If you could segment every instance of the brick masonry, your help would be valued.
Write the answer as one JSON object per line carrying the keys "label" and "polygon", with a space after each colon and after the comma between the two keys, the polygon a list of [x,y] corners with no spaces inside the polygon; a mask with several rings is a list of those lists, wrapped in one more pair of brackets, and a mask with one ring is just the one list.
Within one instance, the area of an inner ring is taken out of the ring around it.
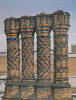
{"label": "brick masonry", "polygon": [[[72,95],[69,82],[68,79],[68,38],[67,34],[70,24],[69,20],[70,16],[68,12],[63,12],[62,10],[58,10],[57,12],[50,14],[48,14],[42,13],[36,16],[24,16],[20,18],[12,18],[14,17],[5,20],[5,32],[7,36],[7,63],[8,61],[7,69],[8,79],[6,84],[5,95],[3,96],[3,100],[8,100],[6,99],[15,100],[39,100],[72,100]],[[52,29],[54,32],[54,75],[54,81],[52,85],[51,76],[51,66],[50,47],[50,37],[49,33],[51,32]],[[33,70],[34,64],[34,49],[33,38],[35,31],[37,34],[37,79],[34,78],[34,68]],[[20,78],[20,59],[19,40],[19,34],[21,34],[22,46],[22,78]]]}

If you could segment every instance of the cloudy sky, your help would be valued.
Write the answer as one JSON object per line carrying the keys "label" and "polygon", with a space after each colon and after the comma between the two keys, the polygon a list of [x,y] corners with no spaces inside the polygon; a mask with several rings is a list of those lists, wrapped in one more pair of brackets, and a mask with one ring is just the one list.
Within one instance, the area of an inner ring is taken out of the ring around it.
{"label": "cloudy sky", "polygon": [[13,16],[18,17],[22,16],[26,14],[35,15],[41,12],[52,13],[59,9],[69,12],[71,16],[71,26],[68,33],[69,35],[69,51],[70,53],[70,48],[71,44],[76,44],[76,0],[0,0],[0,51],[6,51],[7,46],[6,45],[6,36],[4,32],[4,19],[7,17]]}

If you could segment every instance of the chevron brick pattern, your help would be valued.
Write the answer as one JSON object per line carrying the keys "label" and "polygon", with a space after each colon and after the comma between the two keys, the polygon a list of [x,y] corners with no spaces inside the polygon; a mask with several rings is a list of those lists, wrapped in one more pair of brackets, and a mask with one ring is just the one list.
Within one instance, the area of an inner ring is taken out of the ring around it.
{"label": "chevron brick pattern", "polygon": [[38,74],[38,78],[43,79],[50,79],[51,75],[50,77],[51,70],[51,66],[50,61],[51,63],[50,54],[50,43],[49,45],[50,41],[50,38],[48,37],[43,36],[45,37],[38,37],[37,44],[38,42],[38,46],[37,51],[38,51],[37,55],[38,59],[37,60]]}
{"label": "chevron brick pattern", "polygon": [[29,36],[28,38],[22,39],[22,69],[23,67],[22,72],[23,75],[21,76],[25,79],[30,79],[31,78],[32,80],[33,76],[34,72],[33,73],[34,69],[33,71],[34,63],[34,42],[33,37],[30,38]]}
{"label": "chevron brick pattern", "polygon": [[15,80],[13,81],[17,80],[18,81],[20,77],[20,67],[19,69],[20,65],[20,57],[19,44],[19,40],[17,39],[8,39],[8,41],[7,45],[8,43],[7,47],[8,45],[7,49],[8,47],[7,52],[8,52],[7,55],[8,63],[7,61],[8,65],[8,79],[11,80]]}
{"label": "chevron brick pattern", "polygon": [[[72,100],[72,95],[70,85],[68,81],[68,37],[67,33],[70,25],[70,14],[61,10],[59,10],[51,14],[41,13],[35,16],[26,15],[19,18],[10,17],[5,20],[5,30],[7,37],[7,51],[8,69],[8,79],[6,83],[5,93],[2,100]],[[51,63],[50,44],[50,31],[53,30],[54,34],[54,83],[52,86],[51,77]],[[34,33],[37,32],[37,77],[34,78]],[[22,61],[22,69],[21,71],[22,77],[20,80],[20,60],[19,39],[18,41],[19,34],[21,34],[22,44],[22,49],[21,53]]]}

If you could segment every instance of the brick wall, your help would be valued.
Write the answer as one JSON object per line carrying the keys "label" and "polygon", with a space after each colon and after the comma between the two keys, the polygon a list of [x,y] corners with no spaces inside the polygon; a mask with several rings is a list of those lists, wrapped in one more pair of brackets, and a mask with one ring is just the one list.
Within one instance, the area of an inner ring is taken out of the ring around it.
{"label": "brick wall", "polygon": [[69,76],[76,75],[76,57],[72,58],[74,57],[69,57],[68,61],[69,71]]}
{"label": "brick wall", "polygon": [[74,53],[76,53],[76,45],[72,45],[71,47],[71,51]]}
{"label": "brick wall", "polygon": [[8,72],[7,71],[7,58],[6,54],[0,54],[0,74]]}

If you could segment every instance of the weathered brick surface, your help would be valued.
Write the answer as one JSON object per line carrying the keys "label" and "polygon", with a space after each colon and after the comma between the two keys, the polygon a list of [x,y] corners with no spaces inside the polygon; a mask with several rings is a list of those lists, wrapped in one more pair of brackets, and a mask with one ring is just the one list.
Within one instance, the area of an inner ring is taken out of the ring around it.
{"label": "weathered brick surface", "polygon": [[71,89],[67,88],[59,88],[61,89],[58,88],[54,90],[54,96],[55,100],[63,100],[67,99],[68,100],[72,98],[72,94]]}
{"label": "weathered brick surface", "polygon": [[34,99],[35,99],[35,92],[34,87],[30,86],[28,87],[21,87],[20,91],[21,93],[21,98],[24,99],[31,99],[29,100]]}
{"label": "weathered brick surface", "polygon": [[[14,18],[6,19],[5,24],[5,31],[7,35],[7,51],[8,71],[7,69],[8,75],[8,82],[16,81],[19,82],[10,86],[12,87],[9,87],[9,82],[8,85],[6,83],[6,87],[5,96],[7,97],[6,100],[10,96],[13,100],[18,99],[17,96],[21,96],[19,97],[23,99],[32,99],[37,100],[35,99],[42,100],[65,100],[63,99],[71,100],[72,95],[71,92],[70,88],[65,85],[65,83],[68,83],[69,86],[68,79],[68,38],[67,34],[69,27],[69,13],[65,12],[61,11],[63,10],[58,10],[58,11],[52,14],[48,14],[42,13],[40,15],[34,16],[24,16],[18,19]],[[54,32],[54,82],[52,90],[51,87],[51,82],[52,84],[51,77],[51,64],[50,45],[50,31],[53,30]],[[38,80],[34,80],[34,74],[34,33],[37,32],[37,79]],[[20,75],[20,62],[19,55],[20,57],[19,50],[19,44],[18,35],[21,34],[22,42],[22,79],[19,83]],[[13,88],[13,89],[11,93],[10,94],[11,88]],[[60,83],[61,87],[57,87]],[[14,88],[14,87],[16,87],[16,91]],[[63,86],[64,84],[64,88]],[[15,99],[14,97],[15,95]]]}
{"label": "weathered brick surface", "polygon": [[24,81],[26,85],[26,81],[28,81],[29,86],[23,86],[25,87],[21,86],[20,91],[22,100],[23,99],[35,99],[35,93],[34,86],[29,85],[34,81],[34,38],[35,24],[34,20],[35,20],[33,17],[29,16],[23,16],[25,17],[21,17],[21,30],[20,28],[22,39],[21,37],[22,41],[22,83]]}
{"label": "weathered brick surface", "polygon": [[20,58],[19,43],[18,33],[19,34],[18,32],[19,28],[19,24],[17,19],[13,18],[9,18],[11,19],[6,19],[5,24],[6,28],[5,26],[5,30],[7,37],[7,82],[5,82],[9,85],[6,85],[5,90],[5,94],[4,95],[6,99],[9,98],[13,99],[13,98],[19,94],[19,86],[15,86],[15,84],[14,84],[10,86],[9,83],[11,84],[13,82],[18,82],[20,79]]}
{"label": "weathered brick surface", "polygon": [[7,86],[6,91],[6,98],[12,98],[16,96],[17,94],[18,96],[19,90],[19,86]]}
{"label": "weathered brick surface", "polygon": [[5,24],[6,28],[5,26],[5,30],[7,37],[7,66],[8,72],[7,70],[8,74],[7,72],[8,76],[7,75],[9,81],[10,80],[18,81],[20,77],[20,58],[19,43],[18,35],[19,33],[18,34],[19,27],[19,23],[17,19],[15,18],[9,18],[11,19],[6,19]]}
{"label": "weathered brick surface", "polygon": [[76,74],[76,66],[75,68],[76,62],[76,57],[69,57],[68,62],[68,67],[69,65],[68,70],[69,74],[68,72],[69,76],[75,76]]}
{"label": "weathered brick surface", "polygon": [[46,84],[49,84],[47,83],[51,84],[51,60],[50,49],[51,51],[50,44],[50,33],[49,35],[50,31],[51,21],[51,17],[49,16],[46,17],[46,14],[41,13],[41,14],[37,16],[37,72],[38,80],[38,84],[45,84],[45,86],[41,87],[37,87],[36,93],[37,97],[39,100],[42,99],[47,100],[45,99],[50,100],[48,99],[52,98],[52,96],[51,87],[47,87]]}
{"label": "weathered brick surface", "polygon": [[2,55],[1,53],[0,58],[0,74],[5,73],[7,73],[7,56],[6,55]]}
{"label": "weathered brick surface", "polygon": [[55,70],[54,68],[55,74],[54,72],[55,76],[54,74],[55,81],[61,80],[65,81],[66,78],[67,80],[68,76],[68,37],[67,32],[69,28],[69,22],[68,20],[67,23],[65,22],[66,18],[67,15],[68,17],[67,21],[68,19],[69,20],[69,15],[61,11],[60,11],[56,13],[58,14],[54,16],[57,20],[54,20],[55,24],[57,24],[53,27],[54,35],[54,66]]}
{"label": "weathered brick surface", "polygon": [[22,78],[25,79],[33,79],[33,78],[34,74],[33,76],[34,72],[34,36],[33,38],[34,34],[35,28],[34,18],[31,18],[31,16],[25,16],[21,18],[21,30],[20,28],[22,39]]}
{"label": "weathered brick surface", "polygon": [[[61,12],[63,11],[57,11],[59,12],[55,12],[58,14],[54,16],[54,18],[55,26],[53,27],[54,35],[54,84],[58,85],[57,86],[57,87],[55,87],[53,91],[54,95],[54,100],[63,100],[68,99],[66,100],[72,99],[72,93],[70,88],[71,87],[67,88],[69,85],[68,78],[68,37],[67,33],[70,25],[69,24],[69,14],[67,13]],[[59,86],[61,85],[61,87],[58,87]],[[66,85],[67,83],[68,85]]]}

